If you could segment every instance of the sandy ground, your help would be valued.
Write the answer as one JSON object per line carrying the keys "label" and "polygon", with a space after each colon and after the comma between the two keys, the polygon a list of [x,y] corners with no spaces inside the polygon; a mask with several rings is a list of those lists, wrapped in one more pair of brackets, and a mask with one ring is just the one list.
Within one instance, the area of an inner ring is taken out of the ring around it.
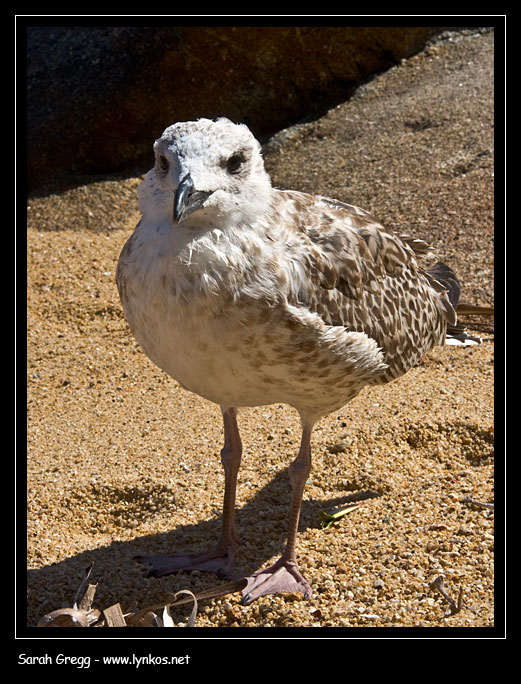
{"label": "sandy ground", "polygon": [[[161,579],[146,579],[133,557],[137,553],[205,548],[214,543],[219,532],[224,478],[219,457],[223,431],[218,408],[182,389],[144,356],[125,324],[114,281],[118,253],[139,218],[135,192],[141,178],[92,179],[70,190],[47,189],[28,198],[28,626],[55,608],[70,606],[86,565],[95,562],[90,580],[98,583],[94,606],[103,609],[118,601],[126,612],[158,602],[177,589],[205,590],[220,581],[208,573],[181,574]],[[313,597],[306,601],[297,595],[265,597],[243,608],[238,593],[201,603],[196,626],[455,626],[480,627],[493,625],[493,510],[462,501],[468,496],[485,503],[493,502],[493,339],[476,348],[435,348],[407,376],[386,386],[366,389],[349,406],[323,420],[312,434],[313,468],[303,501],[298,544],[301,569],[313,587]],[[463,283],[462,300],[476,304],[493,304],[493,34],[487,33],[447,37],[360,88],[354,97],[317,120],[286,130],[267,146],[266,164],[276,186],[325,194],[366,207],[390,227],[428,239],[457,271]],[[242,411],[240,425],[245,451],[238,484],[238,526],[243,542],[236,559],[237,571],[251,571],[274,561],[284,547],[289,496],[288,466],[297,453],[300,435],[297,413],[284,405]],[[318,514],[352,498],[365,499],[359,508],[325,531],[321,528]],[[463,609],[447,616],[449,605],[430,584],[440,574],[454,599],[462,588]],[[188,607],[175,610],[175,621],[186,623]]]}

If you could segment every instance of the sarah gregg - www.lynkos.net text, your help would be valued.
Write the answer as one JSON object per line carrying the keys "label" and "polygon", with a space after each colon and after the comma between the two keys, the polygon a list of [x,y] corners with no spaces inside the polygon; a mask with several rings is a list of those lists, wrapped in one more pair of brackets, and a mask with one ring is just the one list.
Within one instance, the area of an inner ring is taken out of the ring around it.
{"label": "sarah gregg - www.lynkos.net text", "polygon": [[150,655],[139,656],[135,654],[116,656],[105,655],[95,659],[90,656],[74,656],[62,654],[58,654],[54,656],[47,654],[36,656],[31,656],[22,652],[18,658],[18,664],[23,665],[61,665],[72,666],[81,669],[86,669],[90,668],[92,663],[100,663],[104,665],[130,665],[136,667],[151,665],[185,665],[190,663],[190,655],[176,656],[158,656]]}

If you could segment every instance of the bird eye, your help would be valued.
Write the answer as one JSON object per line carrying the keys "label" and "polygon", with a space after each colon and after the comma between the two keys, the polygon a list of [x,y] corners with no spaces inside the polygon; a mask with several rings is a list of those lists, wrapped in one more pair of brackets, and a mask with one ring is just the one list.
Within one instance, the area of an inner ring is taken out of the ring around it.
{"label": "bird eye", "polygon": [[165,156],[161,155],[160,154],[159,160],[159,164],[161,169],[165,171],[167,171],[169,167],[169,163],[167,158]]}
{"label": "bird eye", "polygon": [[227,160],[226,164],[226,168],[229,173],[233,174],[238,173],[242,165],[245,160],[243,154],[238,153],[233,155]]}

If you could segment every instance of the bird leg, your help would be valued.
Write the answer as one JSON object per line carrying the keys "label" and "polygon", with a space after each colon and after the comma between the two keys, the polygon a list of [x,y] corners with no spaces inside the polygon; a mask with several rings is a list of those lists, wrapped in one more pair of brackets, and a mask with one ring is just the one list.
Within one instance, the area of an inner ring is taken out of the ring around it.
{"label": "bird leg", "polygon": [[300,572],[296,558],[296,541],[302,496],[311,468],[311,461],[310,438],[313,425],[303,421],[302,441],[298,455],[294,462],[289,466],[289,473],[292,490],[288,537],[285,549],[280,559],[270,567],[258,571],[246,578],[248,581],[246,587],[242,591],[242,605],[247,605],[263,595],[285,592],[299,592],[304,594],[304,598],[311,597],[311,588]]}
{"label": "bird leg", "polygon": [[216,547],[206,552],[180,555],[170,554],[159,556],[138,556],[138,561],[152,565],[152,569],[148,573],[147,577],[158,577],[174,573],[180,570],[188,571],[199,570],[214,572],[221,575],[234,562],[235,550],[240,541],[235,531],[235,506],[237,477],[242,455],[242,445],[236,420],[237,410],[233,408],[222,408],[224,429],[224,446],[221,452],[221,460],[224,468],[225,478],[225,489],[223,507],[223,516],[221,533]]}

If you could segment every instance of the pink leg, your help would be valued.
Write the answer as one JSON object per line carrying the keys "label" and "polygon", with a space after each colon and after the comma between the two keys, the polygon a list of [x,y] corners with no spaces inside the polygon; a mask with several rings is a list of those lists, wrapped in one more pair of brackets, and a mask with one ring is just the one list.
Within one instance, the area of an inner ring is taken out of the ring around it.
{"label": "pink leg", "polygon": [[148,573],[148,577],[158,577],[174,573],[180,570],[204,570],[219,573],[223,572],[234,562],[235,550],[237,545],[240,541],[235,532],[235,504],[237,477],[242,455],[242,446],[236,419],[237,412],[235,408],[222,408],[225,440],[221,455],[221,459],[225,474],[225,488],[223,508],[223,517],[221,534],[216,547],[206,552],[181,555],[170,554],[159,556],[139,556],[137,561],[152,565],[152,569]]}
{"label": "pink leg", "polygon": [[305,599],[311,596],[311,588],[300,572],[296,558],[296,541],[301,502],[305,486],[311,467],[311,459],[310,440],[313,424],[303,422],[302,440],[298,456],[289,468],[289,473],[292,491],[288,538],[284,552],[280,559],[273,565],[265,569],[257,571],[252,575],[247,577],[248,583],[242,591],[242,604],[247,605],[263,595],[284,592],[296,592],[303,593]]}

